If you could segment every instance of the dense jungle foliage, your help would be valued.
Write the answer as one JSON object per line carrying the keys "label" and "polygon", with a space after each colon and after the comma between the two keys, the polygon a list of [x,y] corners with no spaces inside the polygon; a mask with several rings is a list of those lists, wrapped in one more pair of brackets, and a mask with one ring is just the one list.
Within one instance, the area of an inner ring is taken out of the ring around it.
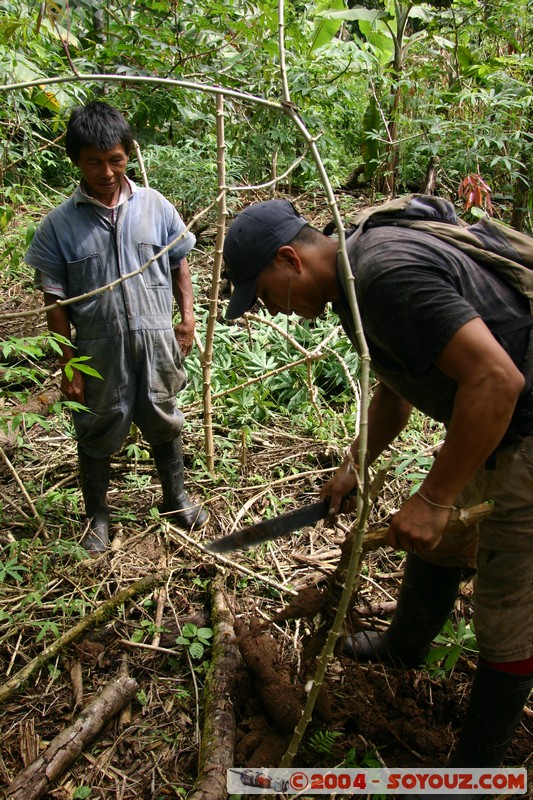
{"label": "dense jungle foliage", "polygon": [[[306,3],[291,0],[286,6],[284,31],[287,77],[292,99],[311,133],[318,138],[319,148],[333,186],[387,192],[425,188],[427,167],[436,167],[441,188],[455,196],[462,178],[477,173],[489,184],[494,200],[514,212],[514,223],[526,224],[531,207],[532,115],[531,0],[435,0],[429,3],[328,0]],[[7,0],[0,11],[0,137],[1,223],[6,223],[15,204],[29,198],[44,200],[54,191],[68,192],[73,178],[62,153],[61,138],[71,105],[101,95],[128,114],[147,159],[151,183],[181,204],[186,217],[214,198],[215,182],[214,97],[199,90],[127,83],[130,76],[149,76],[223,87],[276,101],[281,99],[277,4],[272,0],[253,2],[109,2],[86,0],[35,3]],[[229,183],[256,184],[283,172],[303,150],[299,134],[287,118],[266,106],[236,98],[227,100],[226,145]],[[312,160],[304,158],[289,179],[299,190],[316,187],[319,182]],[[58,75],[65,81],[6,92],[5,86]],[[75,81],[76,74],[123,75],[120,83]]]}

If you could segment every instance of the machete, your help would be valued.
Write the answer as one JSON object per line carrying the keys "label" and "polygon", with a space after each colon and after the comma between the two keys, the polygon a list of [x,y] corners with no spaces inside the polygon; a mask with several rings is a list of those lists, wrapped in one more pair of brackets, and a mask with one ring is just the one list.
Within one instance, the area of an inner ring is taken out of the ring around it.
{"label": "machete", "polygon": [[[214,540],[206,544],[206,549],[212,552],[221,553],[228,552],[238,549],[245,549],[289,534],[304,527],[313,525],[328,515],[330,499],[326,498],[263,521]],[[355,491],[348,494],[344,499],[355,497]]]}
{"label": "machete", "polygon": [[[205,545],[207,550],[214,553],[225,553],[240,549],[245,549],[291,533],[305,526],[314,524],[327,516],[329,508],[329,498],[316,502],[234,532],[228,535],[214,540]],[[493,501],[486,501],[478,505],[466,508],[459,508],[452,512],[444,533],[461,530],[479,524],[491,514],[493,509]],[[363,553],[386,545],[387,526],[378,530],[367,532],[363,544]],[[356,492],[351,492],[345,499],[353,497]]]}

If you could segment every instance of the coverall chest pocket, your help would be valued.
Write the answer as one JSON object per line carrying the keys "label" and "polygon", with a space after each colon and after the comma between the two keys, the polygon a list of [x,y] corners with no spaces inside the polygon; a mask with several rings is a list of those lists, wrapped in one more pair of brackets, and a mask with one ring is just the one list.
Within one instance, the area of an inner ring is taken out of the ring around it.
{"label": "coverall chest pocket", "polygon": [[170,287],[170,267],[168,253],[158,255],[164,246],[148,243],[139,243],[139,254],[141,267],[150,261],[149,265],[145,269],[142,274],[146,287],[151,289],[166,288]]}
{"label": "coverall chest pocket", "polygon": [[[67,266],[68,274],[68,297],[72,298],[95,290],[105,285],[103,265],[99,254],[95,253],[76,261],[68,262]],[[92,297],[80,302],[89,302],[95,298]]]}

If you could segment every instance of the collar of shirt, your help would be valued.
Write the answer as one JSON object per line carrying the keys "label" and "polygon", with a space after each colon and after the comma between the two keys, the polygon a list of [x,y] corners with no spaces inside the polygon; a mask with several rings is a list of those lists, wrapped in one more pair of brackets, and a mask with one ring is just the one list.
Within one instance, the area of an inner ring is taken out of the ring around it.
{"label": "collar of shirt", "polygon": [[109,207],[87,194],[84,188],[83,180],[77,187],[72,196],[76,206],[81,203],[85,203],[95,205],[101,213],[113,212],[126,201],[137,191],[137,187],[131,180],[124,176],[120,194],[117,202],[114,207]]}

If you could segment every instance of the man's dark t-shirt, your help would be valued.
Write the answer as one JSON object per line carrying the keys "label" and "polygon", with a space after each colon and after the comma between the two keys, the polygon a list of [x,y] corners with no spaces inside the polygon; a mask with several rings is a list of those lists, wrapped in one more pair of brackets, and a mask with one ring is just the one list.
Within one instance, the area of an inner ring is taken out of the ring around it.
{"label": "man's dark t-shirt", "polygon": [[[373,370],[381,381],[429,416],[446,424],[451,417],[457,384],[434,366],[442,350],[460,327],[473,318],[481,317],[518,367],[522,366],[531,330],[527,326],[503,335],[497,332],[512,320],[530,316],[529,301],[486,268],[479,265],[458,249],[425,233],[404,228],[384,226],[370,229],[357,239],[347,241],[347,251],[355,282],[356,294]],[[342,268],[339,264],[340,299],[336,308],[347,335],[356,346],[353,322],[345,290]],[[523,405],[531,406],[531,387],[526,387],[509,431],[520,436],[533,430],[528,414],[524,416]]]}

